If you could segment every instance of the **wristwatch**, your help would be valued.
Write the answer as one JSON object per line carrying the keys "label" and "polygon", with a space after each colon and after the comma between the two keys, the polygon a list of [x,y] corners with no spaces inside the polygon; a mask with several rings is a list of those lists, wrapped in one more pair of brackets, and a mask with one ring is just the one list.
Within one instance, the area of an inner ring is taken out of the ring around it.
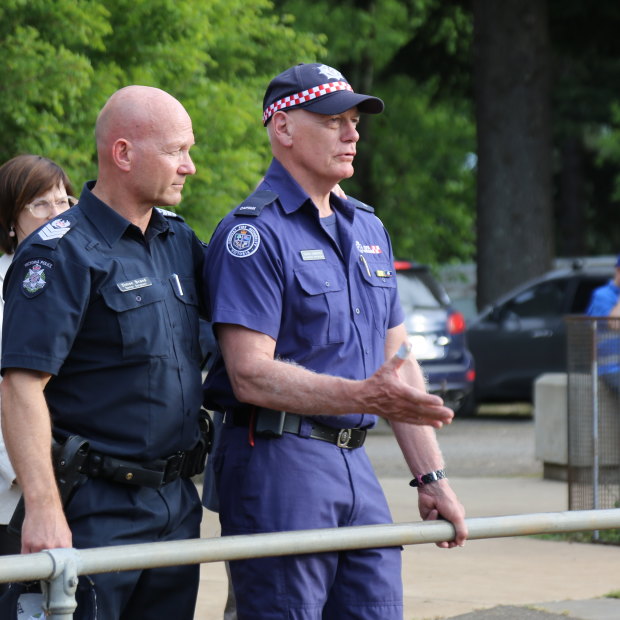
{"label": "wristwatch", "polygon": [[417,474],[413,480],[409,484],[410,486],[415,487],[420,487],[437,481],[446,478],[446,473],[444,469],[440,469],[426,474]]}

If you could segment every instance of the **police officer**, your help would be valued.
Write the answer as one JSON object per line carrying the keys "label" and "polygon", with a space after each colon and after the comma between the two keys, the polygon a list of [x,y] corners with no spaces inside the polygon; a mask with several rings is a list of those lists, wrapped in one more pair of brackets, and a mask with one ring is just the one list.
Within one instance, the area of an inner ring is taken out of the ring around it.
{"label": "police officer", "polygon": [[[378,414],[390,420],[414,478],[423,519],[447,518],[455,525],[456,539],[440,546],[462,545],[466,536],[464,511],[448,484],[433,429],[451,421],[453,414],[437,396],[426,394],[420,367],[401,345],[407,340],[397,291],[389,236],[371,208],[359,202],[340,199],[329,190],[353,173],[360,113],[380,113],[384,103],[375,97],[355,93],[337,69],[315,63],[294,66],[271,80],[264,98],[264,115],[274,159],[259,189],[221,221],[209,245],[205,264],[211,312],[222,354],[204,383],[206,405],[225,414],[218,448],[213,458],[223,535],[315,528],[390,523],[387,503],[362,445]],[[389,620],[403,617],[399,549],[390,548],[236,561],[230,565],[240,618],[357,618]]]}
{"label": "police officer", "polygon": [[[92,547],[199,537],[201,506],[188,466],[200,437],[198,419],[201,402],[201,379],[196,276],[202,272],[203,246],[180,217],[152,205],[177,205],[187,176],[196,173],[189,151],[194,143],[191,119],[177,99],[154,87],[128,86],[111,95],[95,123],[99,168],[98,181],[86,183],[77,206],[51,221],[19,246],[7,278],[3,346],[2,419],[8,449],[23,491],[26,512],[22,530],[22,553],[57,547]],[[193,618],[199,576],[198,565],[92,575],[99,618],[150,619]],[[50,458],[51,437],[61,443],[73,434],[85,438],[89,449],[83,469],[89,478],[76,490],[63,512]],[[88,588],[78,592],[77,618],[90,617],[86,599],[94,593]]]}

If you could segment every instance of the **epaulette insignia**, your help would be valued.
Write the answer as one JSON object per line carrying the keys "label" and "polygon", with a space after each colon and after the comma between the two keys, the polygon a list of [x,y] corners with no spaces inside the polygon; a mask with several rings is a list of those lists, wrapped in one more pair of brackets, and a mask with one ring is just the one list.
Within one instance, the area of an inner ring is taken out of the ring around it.
{"label": "epaulette insignia", "polygon": [[264,207],[274,202],[278,198],[278,194],[270,190],[259,190],[248,197],[238,206],[234,212],[234,216],[243,216],[258,217],[261,213]]}
{"label": "epaulette insignia", "polygon": [[69,220],[61,217],[51,221],[47,224],[38,232],[38,235],[44,242],[52,239],[61,239],[71,228],[73,223]]}
{"label": "epaulette insignia", "polygon": [[32,243],[36,245],[40,245],[52,248],[55,248],[64,237],[68,233],[77,226],[77,222],[74,217],[63,214],[62,215],[50,221],[32,235]]}
{"label": "epaulette insignia", "polygon": [[374,213],[374,208],[371,206],[354,198],[347,196],[346,200],[352,204],[354,206],[359,209],[372,213]]}
{"label": "epaulette insignia", "polygon": [[158,207],[156,207],[156,209],[162,216],[170,218],[177,219],[184,222],[184,218],[178,214],[172,211],[168,210]]}

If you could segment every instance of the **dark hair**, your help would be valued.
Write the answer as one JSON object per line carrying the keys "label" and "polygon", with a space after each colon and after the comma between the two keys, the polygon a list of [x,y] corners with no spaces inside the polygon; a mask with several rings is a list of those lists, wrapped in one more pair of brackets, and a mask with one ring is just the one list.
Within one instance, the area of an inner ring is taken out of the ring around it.
{"label": "dark hair", "polygon": [[0,251],[7,253],[13,253],[17,245],[17,237],[8,235],[23,208],[35,198],[59,185],[63,184],[70,196],[74,192],[68,177],[61,167],[51,160],[41,156],[26,154],[17,156],[6,162],[0,168]]}

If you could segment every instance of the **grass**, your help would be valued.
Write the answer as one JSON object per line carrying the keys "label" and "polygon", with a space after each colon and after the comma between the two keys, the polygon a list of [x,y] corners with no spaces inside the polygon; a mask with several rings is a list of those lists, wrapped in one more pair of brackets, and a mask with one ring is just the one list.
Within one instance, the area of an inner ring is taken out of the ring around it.
{"label": "grass", "polygon": [[566,541],[580,543],[598,543],[614,545],[620,545],[620,529],[607,529],[605,530],[599,530],[599,536],[597,540],[594,539],[592,531],[561,533],[542,534],[534,536],[536,538],[546,540]]}

